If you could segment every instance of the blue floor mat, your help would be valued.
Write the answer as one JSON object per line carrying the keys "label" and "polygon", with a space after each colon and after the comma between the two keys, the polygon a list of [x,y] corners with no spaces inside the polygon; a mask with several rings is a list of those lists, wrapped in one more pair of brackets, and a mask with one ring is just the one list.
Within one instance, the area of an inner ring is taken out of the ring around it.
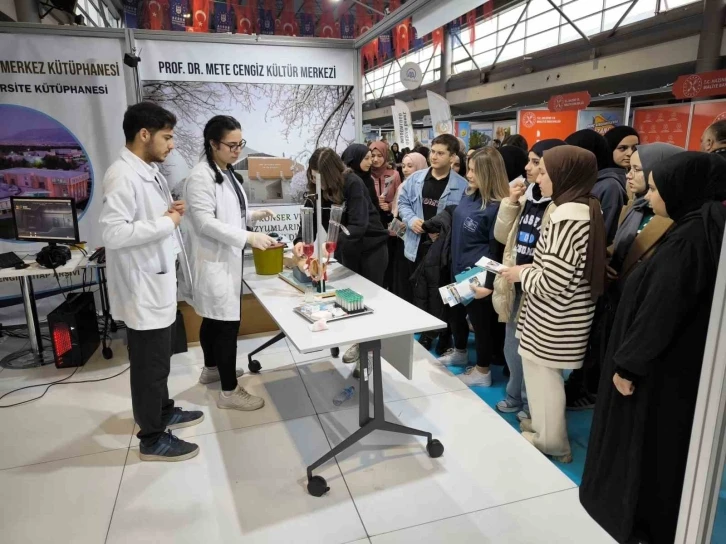
{"label": "blue floor mat", "polygon": [[[567,421],[568,433],[573,456],[573,462],[568,464],[553,462],[553,464],[579,486],[582,480],[589,436],[593,414],[593,410],[584,410],[586,411],[567,412]],[[472,391],[478,395],[481,399],[496,411],[495,405],[506,397],[506,386],[508,378],[503,376],[503,366],[493,366],[492,371],[493,383],[491,387],[471,387]],[[516,417],[516,413],[507,414],[496,412],[519,432],[519,423]],[[469,355],[470,361],[476,361],[473,335],[469,337]],[[465,368],[449,366],[449,370],[456,375],[461,374]],[[432,349],[431,353],[435,355]]]}

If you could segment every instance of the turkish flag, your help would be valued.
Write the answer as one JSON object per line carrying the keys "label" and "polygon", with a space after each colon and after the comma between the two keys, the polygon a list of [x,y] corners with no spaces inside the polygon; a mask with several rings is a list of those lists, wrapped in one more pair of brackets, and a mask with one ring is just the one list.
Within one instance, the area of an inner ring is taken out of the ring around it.
{"label": "turkish flag", "polygon": [[339,36],[336,30],[336,26],[332,9],[328,9],[323,11],[317,26],[317,36],[325,38],[334,38]]}
{"label": "turkish flag", "polygon": [[255,6],[252,5],[253,0],[247,0],[246,6],[234,5],[234,10],[237,29],[238,33],[251,35],[255,33],[255,26],[257,18]]}
{"label": "turkish flag", "polygon": [[409,52],[410,46],[410,25],[411,21],[410,19],[406,19],[396,26],[394,30],[394,45],[396,58],[399,58]]}
{"label": "turkish flag", "polygon": [[470,47],[474,48],[473,47],[476,40],[476,10],[469,11],[466,16],[467,18],[467,25],[469,28],[469,37]]}
{"label": "turkish flag", "polygon": [[275,35],[294,36],[299,34],[297,23],[295,16],[294,7],[291,0],[285,0],[283,10],[277,22],[275,29]]}
{"label": "turkish flag", "polygon": [[209,6],[210,2],[207,0],[192,0],[192,24],[193,32],[208,32],[209,28]]}
{"label": "turkish flag", "polygon": [[[164,11],[163,0],[150,0],[144,3],[144,18],[147,28],[151,30],[162,30],[165,28],[164,21]],[[168,2],[167,4],[167,12],[168,10]]]}
{"label": "turkish flag", "polygon": [[391,0],[389,4],[389,9],[390,13],[392,13],[396,11],[396,10],[400,8],[400,0]]}
{"label": "turkish flag", "polygon": [[373,24],[372,20],[367,8],[359,4],[356,4],[356,21],[358,24],[358,36],[363,34],[372,28]]}
{"label": "turkish flag", "polygon": [[436,49],[443,46],[443,28],[439,27],[433,31],[432,36],[432,40],[434,48],[435,53]]}

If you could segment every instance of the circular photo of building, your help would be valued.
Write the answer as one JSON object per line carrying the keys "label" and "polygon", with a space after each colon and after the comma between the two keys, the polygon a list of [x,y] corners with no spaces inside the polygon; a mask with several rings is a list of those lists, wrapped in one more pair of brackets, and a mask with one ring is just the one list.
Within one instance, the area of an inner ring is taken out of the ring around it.
{"label": "circular photo of building", "polygon": [[[11,207],[11,197],[46,199],[50,206],[52,199],[72,199],[79,220],[91,201],[93,185],[93,170],[87,153],[77,138],[63,125],[51,117],[34,109],[15,105],[0,104],[0,204],[0,239],[15,240],[16,236]],[[66,223],[73,220],[72,214],[55,212],[51,214],[38,214],[37,221],[53,223],[47,225],[39,223],[35,226],[39,238],[46,229],[68,228],[73,225],[59,225],[58,221]]]}

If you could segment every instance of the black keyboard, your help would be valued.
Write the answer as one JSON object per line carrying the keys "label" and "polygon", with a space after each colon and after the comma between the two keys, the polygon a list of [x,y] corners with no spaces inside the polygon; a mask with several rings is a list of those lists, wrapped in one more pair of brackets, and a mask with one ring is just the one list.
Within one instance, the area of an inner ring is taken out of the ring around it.
{"label": "black keyboard", "polygon": [[8,252],[0,254],[0,269],[9,268],[15,268],[19,264],[23,264],[24,261],[17,256],[14,252]]}

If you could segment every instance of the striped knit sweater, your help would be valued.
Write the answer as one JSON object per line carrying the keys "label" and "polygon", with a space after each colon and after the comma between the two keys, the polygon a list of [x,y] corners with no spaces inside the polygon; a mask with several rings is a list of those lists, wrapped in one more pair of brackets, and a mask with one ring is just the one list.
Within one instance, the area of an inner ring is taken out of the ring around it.
{"label": "striped knit sweater", "polygon": [[576,369],[581,367],[586,354],[595,308],[591,298],[590,284],[584,277],[586,255],[589,236],[589,207],[583,204],[567,203],[560,206],[552,213],[550,221],[537,244],[533,266],[522,271],[521,278],[522,288],[525,296],[518,324],[517,336],[520,340],[519,353],[530,360],[551,368]]}

